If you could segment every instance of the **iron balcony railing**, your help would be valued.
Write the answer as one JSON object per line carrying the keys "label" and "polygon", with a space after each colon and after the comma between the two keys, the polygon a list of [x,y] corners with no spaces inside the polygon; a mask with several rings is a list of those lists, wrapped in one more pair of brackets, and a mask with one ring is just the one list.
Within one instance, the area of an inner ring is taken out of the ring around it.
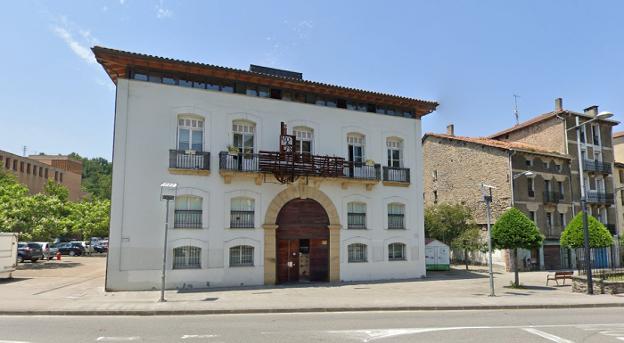
{"label": "iron balcony railing", "polygon": [[557,192],[548,191],[544,191],[543,196],[543,202],[546,203],[558,203],[563,200],[563,196],[561,193]]}
{"label": "iron balcony railing", "polygon": [[388,229],[405,229],[404,218],[404,214],[388,214]]}
{"label": "iron balcony railing", "polygon": [[174,228],[202,228],[202,210],[175,210],[174,219]]}
{"label": "iron balcony railing", "polygon": [[184,169],[201,170],[210,170],[210,153],[208,152],[197,151],[187,150],[179,150],[171,149],[169,152],[169,167],[172,168]]}
{"label": "iron balcony railing", "polygon": [[597,191],[587,191],[586,197],[586,201],[589,203],[604,204],[614,204],[614,197],[613,193],[608,193]]}
{"label": "iron balcony railing", "polygon": [[348,229],[366,229],[366,214],[364,213],[348,213]]}
{"label": "iron balcony railing", "polygon": [[[306,154],[293,154],[295,161],[290,161],[294,170],[303,174],[314,176],[335,176],[353,179],[370,180],[381,180],[381,167],[379,164],[369,165],[362,163],[347,161],[338,158],[335,163],[331,163],[331,170],[327,171],[323,163],[319,163],[317,156]],[[268,153],[258,154],[231,154],[227,152],[220,152],[219,157],[219,166],[220,170],[230,171],[271,173],[273,169],[283,167],[280,163],[289,161],[275,160],[267,159]]]}
{"label": "iron balcony railing", "polygon": [[406,183],[410,183],[410,168],[389,167],[383,166],[383,180],[386,181],[399,182]]}
{"label": "iron balcony railing", "polygon": [[254,217],[255,213],[254,211],[232,210],[230,217],[230,228],[255,228],[254,221]]}
{"label": "iron balcony railing", "polygon": [[583,164],[584,171],[602,173],[607,174],[611,174],[612,172],[612,168],[611,163],[604,162],[595,160],[585,160],[584,159]]}

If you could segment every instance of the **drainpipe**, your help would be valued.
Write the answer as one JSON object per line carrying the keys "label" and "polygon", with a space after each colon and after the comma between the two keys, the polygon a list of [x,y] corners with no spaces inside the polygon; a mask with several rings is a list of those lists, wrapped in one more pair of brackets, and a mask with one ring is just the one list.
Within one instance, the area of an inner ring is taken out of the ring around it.
{"label": "drainpipe", "polygon": [[514,207],[514,184],[512,158],[514,154],[515,156],[516,151],[511,150],[508,155],[509,170],[510,190],[511,190],[510,205],[512,207]]}

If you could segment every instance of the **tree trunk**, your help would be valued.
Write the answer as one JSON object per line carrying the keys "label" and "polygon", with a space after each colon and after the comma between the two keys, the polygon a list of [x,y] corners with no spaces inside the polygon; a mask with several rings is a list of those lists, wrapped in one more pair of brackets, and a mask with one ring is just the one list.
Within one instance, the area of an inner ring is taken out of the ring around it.
{"label": "tree trunk", "polygon": [[514,259],[514,266],[515,280],[514,285],[515,287],[519,287],[519,280],[518,261],[518,255],[517,248],[515,248],[513,249]]}
{"label": "tree trunk", "polygon": [[467,272],[469,269],[468,254],[468,250],[466,249],[464,249],[464,256],[465,268]]}

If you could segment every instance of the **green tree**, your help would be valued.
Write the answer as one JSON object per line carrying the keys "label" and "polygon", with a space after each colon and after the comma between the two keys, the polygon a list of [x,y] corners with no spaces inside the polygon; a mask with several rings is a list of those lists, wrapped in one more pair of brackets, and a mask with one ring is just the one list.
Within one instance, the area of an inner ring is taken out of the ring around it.
{"label": "green tree", "polygon": [[[582,213],[578,213],[568,224],[563,232],[562,232],[560,241],[561,245],[572,249],[584,247],[584,235]],[[594,217],[588,214],[589,243],[591,248],[599,248],[608,247],[613,244],[613,239],[608,229]]]}
{"label": "green tree", "polygon": [[43,193],[49,196],[58,198],[61,202],[67,202],[69,198],[69,192],[67,188],[61,184],[56,183],[51,180],[48,180],[46,185],[45,185]]}
{"label": "green tree", "polygon": [[481,234],[481,230],[477,226],[469,228],[460,234],[457,238],[453,240],[452,244],[452,248],[463,251],[464,257],[464,261],[466,270],[470,269],[469,268],[469,253],[475,251],[483,250],[485,245]]}
{"label": "green tree", "polygon": [[511,249],[513,253],[515,279],[514,286],[519,288],[518,258],[517,249],[530,249],[539,247],[542,244],[543,238],[534,222],[529,219],[526,215],[516,208],[510,208],[498,219],[492,229],[492,243],[495,248],[500,249]]}
{"label": "green tree", "polygon": [[107,237],[109,232],[110,214],[110,200],[91,199],[93,200],[85,200],[81,202],[72,204],[70,212],[67,218],[70,228],[71,236],[85,240],[89,239],[91,237]]}
{"label": "green tree", "polygon": [[111,195],[112,177],[112,163],[103,158],[94,158],[90,159],[82,157],[76,153],[71,153],[69,156],[82,162],[83,171],[82,174],[82,189],[91,194],[94,198],[101,199],[110,199]]}
{"label": "green tree", "polygon": [[25,232],[28,228],[28,213],[25,202],[28,196],[28,188],[18,182],[14,175],[6,172],[0,169],[0,231],[5,232]]}
{"label": "green tree", "polygon": [[453,204],[443,203],[431,206],[425,209],[425,232],[427,237],[436,239],[450,246],[454,240],[467,230],[474,227],[474,220],[468,207],[458,204]]}

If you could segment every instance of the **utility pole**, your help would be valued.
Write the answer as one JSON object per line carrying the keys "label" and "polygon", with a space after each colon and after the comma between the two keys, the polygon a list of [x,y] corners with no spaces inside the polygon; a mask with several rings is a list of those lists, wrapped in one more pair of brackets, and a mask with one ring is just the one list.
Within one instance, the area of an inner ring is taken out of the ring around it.
{"label": "utility pole", "polygon": [[[489,275],[490,295],[488,296],[495,297],[494,282],[493,274],[492,257],[492,248],[491,225],[491,203],[493,198],[492,195],[492,188],[496,187],[491,186],[481,183],[481,187],[483,195],[483,199],[486,205],[487,230],[488,242],[488,263]],[[489,189],[489,193],[485,191],[485,187]]]}
{"label": "utility pole", "polygon": [[516,121],[516,125],[519,125],[519,115],[517,99],[519,98],[519,95],[513,94],[514,100],[514,114]]}
{"label": "utility pole", "polygon": [[26,157],[27,150],[27,146],[25,144],[23,147],[23,157]]}

